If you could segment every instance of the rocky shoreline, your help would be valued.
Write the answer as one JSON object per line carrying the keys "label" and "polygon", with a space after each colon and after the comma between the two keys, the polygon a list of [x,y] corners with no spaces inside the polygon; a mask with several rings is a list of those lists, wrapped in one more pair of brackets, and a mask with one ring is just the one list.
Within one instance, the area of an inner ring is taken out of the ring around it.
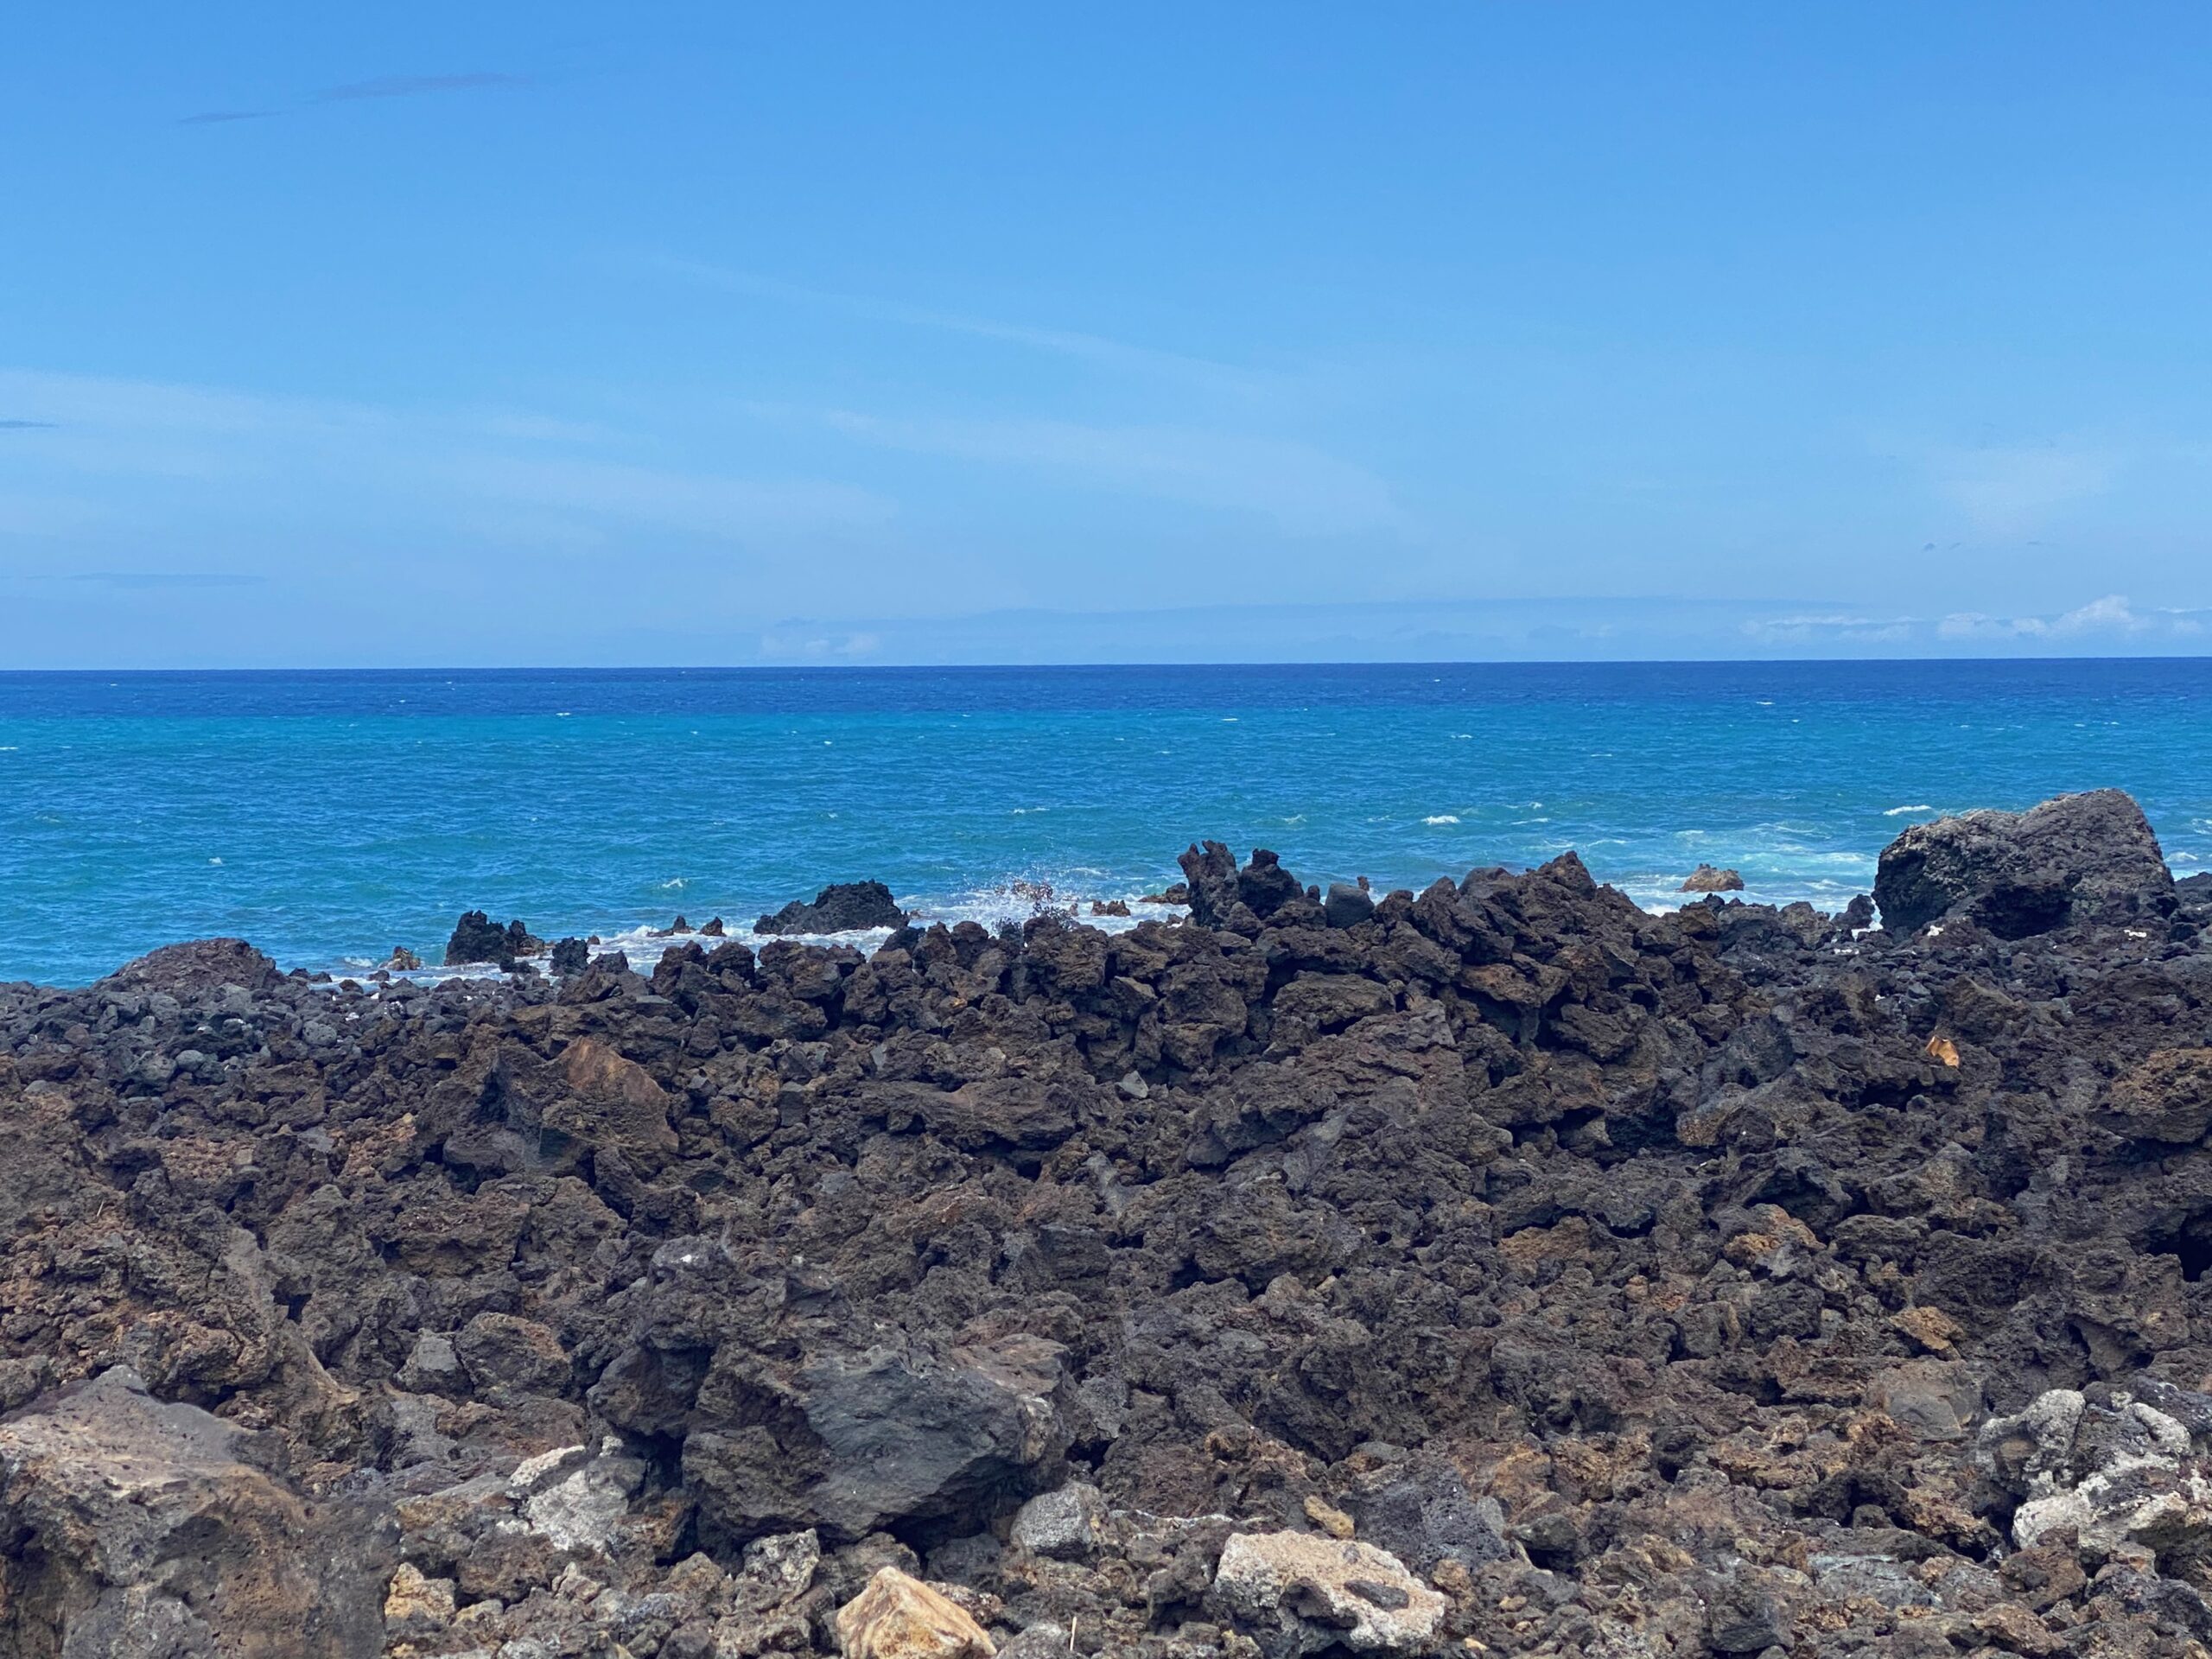
{"label": "rocky shoreline", "polygon": [[171,947],[81,991],[1,986],[0,1650],[26,1656],[655,1656],[1475,1654],[1815,1656],[2207,1654],[2212,1622],[2212,881],[2173,882],[2134,804],[2108,791],[1911,829],[1885,854],[1873,899],[1835,918],[1713,897],[1657,917],[1593,882],[1576,859],[1389,895],[1308,888],[1264,852],[1241,867],[1216,842],[1183,855],[1190,918],[1109,934],[1047,915],[1017,931],[904,926],[878,951],[685,938],[644,975],[603,958],[558,976],[318,986],[231,940]]}

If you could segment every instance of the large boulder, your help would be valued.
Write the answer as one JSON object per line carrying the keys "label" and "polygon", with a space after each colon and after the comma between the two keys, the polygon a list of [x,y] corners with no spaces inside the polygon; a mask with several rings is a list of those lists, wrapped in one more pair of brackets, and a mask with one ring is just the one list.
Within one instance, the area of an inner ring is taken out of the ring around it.
{"label": "large boulder", "polygon": [[1880,855],[1873,895],[1887,929],[1910,932],[1955,914],[1972,920],[2003,938],[2020,938],[2080,922],[2164,917],[2175,908],[2174,883],[2153,832],[2133,798],[2118,790],[2101,790],[2055,798],[2024,812],[1977,811],[1907,829]]}
{"label": "large boulder", "polygon": [[383,1650],[383,1591],[397,1560],[391,1517],[363,1503],[310,1505],[261,1464],[262,1440],[195,1407],[154,1401],[136,1373],[119,1367],[30,1407],[0,1427],[0,1651],[74,1659],[370,1659]]}
{"label": "large boulder", "polygon": [[683,1451],[683,1476],[699,1500],[701,1522],[709,1533],[741,1541],[777,1529],[811,1526],[834,1540],[854,1540],[894,1523],[927,1523],[955,1535],[979,1530],[1058,1478],[1070,1440],[1061,1410],[1063,1350],[1041,1338],[1018,1336],[938,1354],[891,1344],[854,1357],[821,1358],[788,1375],[715,1383],[736,1409],[690,1435]]}
{"label": "large boulder", "polygon": [[811,904],[794,900],[772,915],[762,915],[754,925],[754,933],[766,935],[820,934],[902,926],[906,918],[888,887],[878,880],[832,884],[821,890]]}

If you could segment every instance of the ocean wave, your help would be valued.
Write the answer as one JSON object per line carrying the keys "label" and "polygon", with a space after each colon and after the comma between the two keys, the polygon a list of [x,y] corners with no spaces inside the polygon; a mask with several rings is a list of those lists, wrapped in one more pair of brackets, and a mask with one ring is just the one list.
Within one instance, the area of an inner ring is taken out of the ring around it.
{"label": "ocean wave", "polygon": [[1456,824],[1461,821],[1456,815],[1443,814],[1427,817],[1423,820],[1424,823],[1430,826]]}
{"label": "ocean wave", "polygon": [[1923,804],[1914,805],[1903,805],[1886,810],[1882,815],[1887,817],[1893,817],[1936,810],[1931,805]]}

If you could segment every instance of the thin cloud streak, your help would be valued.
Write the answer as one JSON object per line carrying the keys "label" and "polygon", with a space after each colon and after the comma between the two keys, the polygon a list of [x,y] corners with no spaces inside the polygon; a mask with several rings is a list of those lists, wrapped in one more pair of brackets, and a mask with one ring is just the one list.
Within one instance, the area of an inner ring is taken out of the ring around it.
{"label": "thin cloud streak", "polygon": [[[319,89],[305,100],[309,106],[510,87],[524,87],[534,84],[531,77],[486,71],[431,75],[389,75]],[[179,117],[176,125],[210,126],[274,118],[286,112],[279,109],[213,110]]]}
{"label": "thin cloud streak", "polygon": [[311,101],[318,104],[379,99],[499,87],[528,86],[529,78],[496,72],[472,72],[464,73],[434,75],[389,75],[323,89],[315,93]]}
{"label": "thin cloud streak", "polygon": [[[849,535],[895,519],[899,504],[876,491],[830,477],[761,476],[596,460],[576,451],[593,443],[650,444],[648,438],[504,410],[398,410],[337,400],[261,395],[224,389],[0,369],[0,399],[32,399],[67,415],[72,429],[56,446],[41,446],[36,477],[46,484],[65,472],[89,480],[127,477],[216,501],[235,494],[239,480],[323,480],[416,503],[448,526],[527,520],[531,543],[582,545],[613,534],[671,531],[728,545],[772,535]],[[0,472],[0,534],[10,534],[8,475]],[[86,510],[105,490],[79,495]]]}
{"label": "thin cloud streak", "polygon": [[1216,360],[1137,346],[1082,331],[1051,328],[948,313],[881,298],[821,289],[675,257],[652,255],[640,261],[648,269],[699,285],[733,294],[841,313],[849,315],[997,341],[1112,368],[1168,378],[1238,396],[1257,395],[1275,383],[1268,374]]}
{"label": "thin cloud streak", "polygon": [[888,419],[844,410],[815,412],[823,425],[856,441],[915,453],[1044,470],[1096,486],[1268,517],[1290,535],[1315,536],[1408,531],[1408,520],[1388,480],[1303,442],[1202,429],[1161,426],[1104,426],[1040,418],[1020,420]]}
{"label": "thin cloud streak", "polygon": [[0,430],[47,430],[58,429],[58,423],[51,421],[31,419],[0,419]]}

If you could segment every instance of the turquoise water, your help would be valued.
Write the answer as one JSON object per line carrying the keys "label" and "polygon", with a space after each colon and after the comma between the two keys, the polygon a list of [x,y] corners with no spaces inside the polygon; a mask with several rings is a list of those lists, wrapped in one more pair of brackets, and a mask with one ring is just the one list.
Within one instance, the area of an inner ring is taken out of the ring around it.
{"label": "turquoise water", "polygon": [[1048,881],[1067,897],[1134,897],[1175,879],[1174,854],[1196,836],[1274,848],[1307,880],[1365,874],[1383,887],[1579,849],[1594,871],[1645,903],[1663,903],[1699,861],[1738,867],[1753,898],[1837,906],[1870,884],[1878,850],[1909,821],[1979,805],[2016,807],[2065,790],[2116,784],[2141,799],[2179,874],[2212,864],[2212,659],[2094,662],[168,674],[0,674],[0,977],[83,983],[153,945],[204,934],[242,934],[291,967],[358,968],[405,944],[432,957],[463,908],[524,918],[536,932],[620,934],[685,915],[745,920],[830,880],[875,876],[933,916],[1025,914],[1012,881]]}

